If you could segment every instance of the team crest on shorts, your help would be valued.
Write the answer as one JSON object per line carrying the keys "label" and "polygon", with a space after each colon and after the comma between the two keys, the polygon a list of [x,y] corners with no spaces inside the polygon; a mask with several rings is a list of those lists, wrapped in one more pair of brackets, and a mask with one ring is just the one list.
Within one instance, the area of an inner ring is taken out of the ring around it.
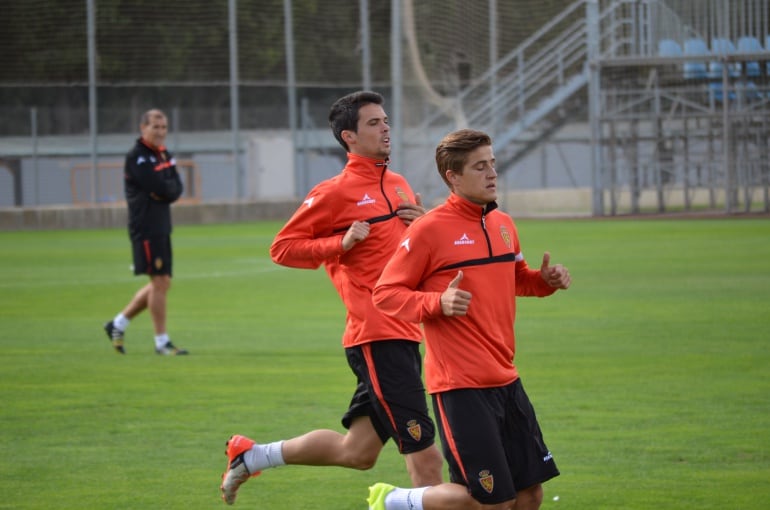
{"label": "team crest on shorts", "polygon": [[421,437],[421,427],[419,423],[415,420],[411,420],[407,422],[407,429],[411,437],[416,441],[420,441]]}
{"label": "team crest on shorts", "polygon": [[508,248],[511,248],[511,236],[508,230],[505,226],[501,226],[500,229],[500,233],[503,240],[505,244]]}
{"label": "team crest on shorts", "polygon": [[492,494],[494,487],[494,478],[492,474],[491,474],[489,470],[484,470],[479,473],[479,482],[482,487],[486,492]]}
{"label": "team crest on shorts", "polygon": [[159,257],[155,259],[154,264],[156,270],[158,270],[162,269],[163,265],[163,261],[162,258]]}

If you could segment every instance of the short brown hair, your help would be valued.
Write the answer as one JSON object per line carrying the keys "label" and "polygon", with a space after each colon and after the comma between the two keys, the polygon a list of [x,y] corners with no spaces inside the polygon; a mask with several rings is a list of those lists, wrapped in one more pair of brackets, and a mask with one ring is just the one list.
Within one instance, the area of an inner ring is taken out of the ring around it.
{"label": "short brown hair", "polygon": [[446,171],[450,169],[461,175],[469,153],[481,146],[492,145],[491,137],[487,134],[480,131],[469,129],[462,129],[447,134],[440,142],[436,148],[435,158],[438,171],[441,177],[451,190],[451,186],[446,177]]}

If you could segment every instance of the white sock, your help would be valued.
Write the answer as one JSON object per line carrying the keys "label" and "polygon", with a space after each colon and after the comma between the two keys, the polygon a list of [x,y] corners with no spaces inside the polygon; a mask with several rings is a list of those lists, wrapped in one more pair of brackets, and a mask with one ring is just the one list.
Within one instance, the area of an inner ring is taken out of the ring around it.
{"label": "white sock", "polygon": [[116,328],[121,331],[125,331],[129,325],[130,319],[126,318],[121,312],[113,319],[113,323]]}
{"label": "white sock", "polygon": [[256,444],[248,451],[244,453],[244,461],[247,468],[251,473],[269,468],[277,467],[286,465],[282,455],[282,447],[283,441],[277,441],[267,444]]}
{"label": "white sock", "polygon": [[428,487],[404,489],[406,488],[396,488],[386,495],[385,506],[390,510],[423,510],[422,498],[425,491]]}
{"label": "white sock", "polygon": [[163,333],[159,335],[155,335],[155,343],[157,348],[161,348],[165,346],[169,341],[169,337],[167,333]]}

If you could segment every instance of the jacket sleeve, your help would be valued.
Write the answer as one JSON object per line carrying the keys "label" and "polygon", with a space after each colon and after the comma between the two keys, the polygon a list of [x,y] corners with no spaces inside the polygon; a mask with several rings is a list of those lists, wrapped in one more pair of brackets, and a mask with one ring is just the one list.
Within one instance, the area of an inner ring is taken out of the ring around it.
{"label": "jacket sleeve", "polygon": [[411,229],[407,229],[398,249],[386,265],[373,291],[373,301],[376,307],[386,314],[408,322],[421,322],[425,319],[442,315],[440,300],[442,292],[433,292],[418,290],[428,269],[429,255],[427,250],[415,245],[411,236]]}
{"label": "jacket sleeve", "polygon": [[548,296],[556,292],[557,289],[550,286],[541,278],[540,270],[535,270],[530,268],[525,260],[517,261],[515,266],[516,276],[516,296],[544,297]]}
{"label": "jacket sleeve", "polygon": [[331,228],[332,222],[332,213],[327,205],[323,203],[322,197],[314,195],[313,191],[275,237],[270,249],[271,259],[277,264],[294,268],[315,269],[325,262],[343,254],[342,243],[343,233],[334,233]]}
{"label": "jacket sleeve", "polygon": [[520,241],[515,223],[510,219],[511,223],[507,226],[513,232],[513,241],[514,251],[518,254],[514,269],[515,273],[515,280],[516,296],[529,297],[544,297],[553,294],[557,289],[551,287],[543,280],[539,269],[533,269],[529,267],[523,255]]}
{"label": "jacket sleeve", "polygon": [[157,194],[160,198],[170,203],[174,202],[180,198],[184,191],[184,187],[180,176],[175,165],[168,170],[168,175],[164,176],[163,181],[164,191]]}

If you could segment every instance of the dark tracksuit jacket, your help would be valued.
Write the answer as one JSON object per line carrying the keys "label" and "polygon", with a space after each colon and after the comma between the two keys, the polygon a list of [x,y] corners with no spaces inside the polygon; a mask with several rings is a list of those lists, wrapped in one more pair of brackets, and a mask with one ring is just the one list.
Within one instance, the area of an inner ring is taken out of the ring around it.
{"label": "dark tracksuit jacket", "polygon": [[176,168],[176,161],[164,146],[154,147],[140,138],[126,156],[124,169],[125,187],[125,195],[128,205],[129,218],[128,227],[130,238],[135,241],[157,236],[170,235],[172,229],[170,205],[180,197],[183,191],[183,185]]}

